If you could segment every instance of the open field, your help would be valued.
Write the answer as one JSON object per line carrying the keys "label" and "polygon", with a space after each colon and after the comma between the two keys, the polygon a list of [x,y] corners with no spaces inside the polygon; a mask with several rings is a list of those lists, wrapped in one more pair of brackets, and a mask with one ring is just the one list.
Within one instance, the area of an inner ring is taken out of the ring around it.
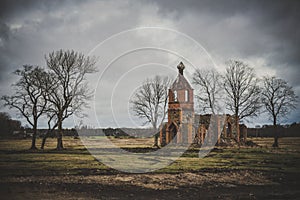
{"label": "open field", "polygon": [[[253,139],[260,147],[222,148],[216,148],[204,158],[198,158],[198,148],[191,149],[170,166],[148,174],[131,174],[119,172],[110,168],[99,162],[86,150],[79,140],[71,137],[66,137],[63,142],[67,150],[59,151],[54,150],[57,140],[49,139],[46,144],[45,150],[31,151],[27,150],[30,146],[30,140],[0,140],[0,175],[1,195],[11,199],[117,199],[179,199],[183,198],[192,199],[233,199],[237,198],[248,199],[297,199],[300,195],[299,187],[300,151],[300,138],[280,138],[279,143],[281,148],[275,149],[271,147],[273,138],[259,138]],[[148,139],[112,139],[115,143],[127,150],[137,152],[151,149],[153,141]],[[38,145],[42,142],[38,140]]]}

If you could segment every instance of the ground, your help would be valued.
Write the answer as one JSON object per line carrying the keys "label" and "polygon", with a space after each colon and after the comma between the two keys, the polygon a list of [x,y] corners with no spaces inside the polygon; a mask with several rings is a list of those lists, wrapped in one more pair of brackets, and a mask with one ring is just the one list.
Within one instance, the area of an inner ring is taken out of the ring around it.
{"label": "ground", "polygon": [[[98,162],[84,147],[79,140],[67,136],[64,140],[66,150],[60,151],[53,150],[55,146],[55,139],[49,139],[44,150],[33,151],[27,150],[30,146],[30,140],[0,140],[0,195],[6,199],[296,199],[300,197],[299,185],[300,153],[300,138],[279,138],[280,148],[272,148],[272,138],[264,138],[252,139],[260,147],[244,147],[216,148],[204,158],[198,158],[198,148],[191,149],[170,166],[152,173],[144,174],[132,174],[116,171]],[[122,139],[112,139],[125,149],[138,152],[151,149],[153,141],[148,139]],[[38,145],[42,141],[38,140]]]}

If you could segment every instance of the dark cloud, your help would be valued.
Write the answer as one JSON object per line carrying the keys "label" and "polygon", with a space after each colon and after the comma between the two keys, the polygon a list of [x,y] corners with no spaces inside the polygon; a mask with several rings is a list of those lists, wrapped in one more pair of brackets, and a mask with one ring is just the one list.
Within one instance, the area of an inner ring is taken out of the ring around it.
{"label": "dark cloud", "polygon": [[[271,69],[276,71],[276,75],[286,80],[293,86],[299,97],[300,95],[300,41],[299,37],[300,33],[300,1],[294,1],[268,0],[264,1],[258,0],[251,0],[253,1],[243,0],[239,1],[231,0],[224,1],[220,0],[210,1],[211,0],[193,1],[167,0],[163,1],[155,0],[148,1],[158,3],[160,12],[162,16],[169,12],[175,12],[177,20],[182,19],[181,25],[181,30],[196,38],[205,45],[208,49],[224,59],[237,58],[249,61],[262,58],[265,69]],[[300,105],[297,109],[290,117],[287,121],[299,121],[300,111]],[[194,17],[185,18],[186,14]],[[255,66],[257,69],[261,66]]]}
{"label": "dark cloud", "polygon": [[80,1],[76,1],[76,0],[72,1],[68,0],[69,1],[50,0],[52,1],[46,0],[2,0],[0,3],[0,19],[5,20],[9,20],[17,16],[23,15],[24,13],[28,13],[34,10],[41,10],[47,13],[48,12],[53,9],[58,9],[56,8],[67,6],[65,5],[79,4]]}
{"label": "dark cloud", "polygon": [[[299,21],[300,17],[300,1],[285,1],[277,0],[273,1],[267,0],[268,1],[255,0],[251,1],[243,0],[239,1],[233,0],[224,1],[220,0],[212,1],[208,0],[196,1],[183,1],[177,0],[155,1],[151,0],[151,2],[155,2],[160,5],[160,13],[172,12],[176,12],[178,19],[188,13],[194,13],[195,15],[204,16],[208,16],[212,22],[214,27],[219,22],[221,27],[223,20],[236,16],[242,17],[250,21],[252,30],[248,28],[249,36],[249,43],[245,42],[240,46],[236,47],[242,56],[247,57],[255,56],[268,55],[267,65],[278,70],[278,74],[284,78],[290,79],[293,84],[300,85],[300,57],[300,42],[299,38],[300,32],[300,25]],[[232,35],[245,34],[244,30],[234,29],[230,32]],[[215,31],[214,35],[218,38],[218,34],[226,34],[226,27],[222,27],[225,28],[219,32]],[[228,38],[228,41],[234,45],[234,38]],[[269,41],[265,42],[262,39],[257,37],[267,37]],[[257,31],[259,31],[261,35],[250,35]],[[223,41],[222,45],[227,41]],[[252,42],[255,40],[259,42]],[[199,22],[201,19],[199,16]],[[205,32],[206,30],[200,30]],[[227,28],[230,29],[229,25]]]}
{"label": "dark cloud", "polygon": [[[262,60],[263,69],[276,71],[277,76],[285,79],[296,88],[298,96],[300,96],[300,44],[299,40],[300,30],[300,1],[264,0],[225,0],[204,0],[200,1],[196,0],[148,0],[140,1],[132,0],[128,2],[120,0],[108,1],[90,1],[28,0],[5,0],[0,2],[0,78],[1,92],[8,89],[2,88],[13,80],[7,80],[7,74],[24,64],[44,65],[44,54],[60,48],[66,49],[70,48],[85,52],[94,47],[96,43],[120,31],[138,26],[149,26],[148,22],[156,21],[160,23],[165,20],[174,26],[169,27],[188,34],[204,45],[213,56],[221,62],[234,57],[254,63],[258,60]],[[293,121],[299,120],[300,110],[293,115]]]}
{"label": "dark cloud", "polygon": [[6,40],[4,41],[8,40],[10,34],[10,30],[8,26],[4,22],[0,22],[1,23],[0,26],[0,32],[1,40]]}
{"label": "dark cloud", "polygon": [[8,45],[10,38],[11,40],[11,32],[9,26],[5,23],[1,21],[0,22],[0,61],[0,72],[1,70],[0,77],[0,82],[2,82],[8,72],[9,66],[11,63],[11,59],[10,61],[11,56],[10,53],[7,48],[7,43]]}

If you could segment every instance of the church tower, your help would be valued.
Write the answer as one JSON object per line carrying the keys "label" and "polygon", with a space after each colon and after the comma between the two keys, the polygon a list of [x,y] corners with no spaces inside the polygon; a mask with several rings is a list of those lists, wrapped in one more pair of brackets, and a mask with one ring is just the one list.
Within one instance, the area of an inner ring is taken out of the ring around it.
{"label": "church tower", "polygon": [[193,89],[189,83],[184,76],[184,72],[185,66],[181,61],[177,66],[178,70],[178,75],[174,82],[169,90],[168,99],[169,97],[168,106],[168,121],[164,131],[161,131],[161,144],[165,145],[171,142],[176,143],[192,143],[194,138],[194,132],[193,128],[194,118],[194,112]]}

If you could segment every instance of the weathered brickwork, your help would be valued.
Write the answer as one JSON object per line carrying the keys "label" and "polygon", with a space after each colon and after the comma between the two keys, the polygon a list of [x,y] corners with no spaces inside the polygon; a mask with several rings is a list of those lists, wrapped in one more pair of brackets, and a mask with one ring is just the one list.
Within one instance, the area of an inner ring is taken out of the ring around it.
{"label": "weathered brickwork", "polygon": [[[218,115],[213,117],[209,114],[203,115],[199,115],[194,113],[194,90],[184,76],[183,72],[185,68],[184,64],[181,61],[178,66],[178,75],[174,82],[171,86],[169,90],[168,98],[168,122],[164,124],[160,129],[160,144],[163,146],[168,144],[171,142],[179,144],[182,143],[203,143],[204,139],[208,132],[209,125],[212,120],[216,120],[214,124],[217,126],[214,130],[217,131],[218,143],[220,143],[221,138],[233,138],[236,132],[236,128],[234,124],[234,117],[230,115],[226,115],[226,119],[223,127],[220,126],[221,116],[223,120],[225,116]],[[245,139],[247,135],[245,125],[240,125],[241,134]]]}

